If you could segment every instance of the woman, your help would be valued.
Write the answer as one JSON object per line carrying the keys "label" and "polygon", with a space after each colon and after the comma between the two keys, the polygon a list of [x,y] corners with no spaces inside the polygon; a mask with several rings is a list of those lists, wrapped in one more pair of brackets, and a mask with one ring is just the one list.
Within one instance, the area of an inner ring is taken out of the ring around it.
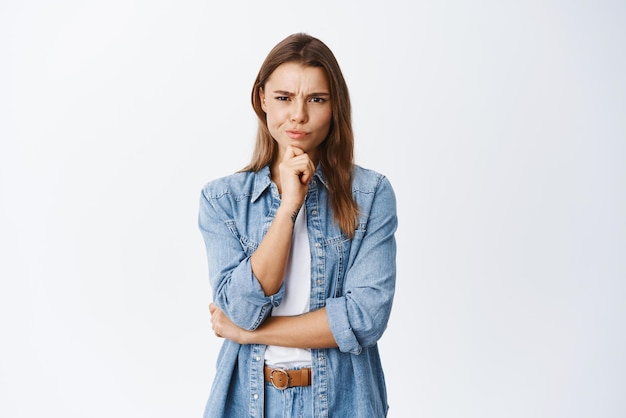
{"label": "woman", "polygon": [[305,34],[293,34],[274,46],[262,65],[252,90],[252,105],[260,121],[252,162],[238,173],[208,183],[202,191],[198,224],[205,240],[214,302],[209,306],[214,334],[225,339],[217,361],[217,370],[204,417],[385,417],[388,409],[385,383],[377,346],[389,319],[395,288],[395,233],[397,225],[395,195],[386,177],[353,164],[353,137],[348,89],[334,55],[322,41]]}

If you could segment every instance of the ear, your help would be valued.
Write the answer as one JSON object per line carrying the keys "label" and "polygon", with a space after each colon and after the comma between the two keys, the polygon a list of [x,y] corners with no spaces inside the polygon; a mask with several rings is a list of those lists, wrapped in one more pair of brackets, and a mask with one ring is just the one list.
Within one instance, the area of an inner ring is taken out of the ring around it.
{"label": "ear", "polygon": [[264,89],[261,87],[259,90],[259,95],[261,107],[263,111],[267,113],[265,99]]}

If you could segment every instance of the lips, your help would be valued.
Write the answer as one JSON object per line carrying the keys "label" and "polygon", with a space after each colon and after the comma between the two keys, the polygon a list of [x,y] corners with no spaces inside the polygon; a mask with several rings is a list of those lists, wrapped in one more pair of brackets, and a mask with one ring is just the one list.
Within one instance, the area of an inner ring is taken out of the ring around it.
{"label": "lips", "polygon": [[286,133],[291,139],[299,139],[303,138],[308,134],[304,131],[294,130],[287,130]]}

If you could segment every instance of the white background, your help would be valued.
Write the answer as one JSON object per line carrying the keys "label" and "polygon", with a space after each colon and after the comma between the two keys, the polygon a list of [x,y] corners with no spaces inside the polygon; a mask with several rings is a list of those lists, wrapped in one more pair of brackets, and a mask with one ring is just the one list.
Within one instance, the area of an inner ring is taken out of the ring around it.
{"label": "white background", "polygon": [[323,39],[336,54],[352,93],[357,162],[387,175],[396,189],[399,215],[397,295],[389,327],[380,344],[389,389],[390,417],[464,418],[469,417],[626,417],[626,167],[626,3],[619,1],[295,1],[19,1],[0,1],[0,416],[4,418],[201,417],[220,341],[211,334],[207,308],[210,298],[203,241],[196,225],[200,189],[207,180],[233,172],[249,162],[257,122],[248,100],[252,82],[264,57],[275,44],[290,33],[304,31]]}

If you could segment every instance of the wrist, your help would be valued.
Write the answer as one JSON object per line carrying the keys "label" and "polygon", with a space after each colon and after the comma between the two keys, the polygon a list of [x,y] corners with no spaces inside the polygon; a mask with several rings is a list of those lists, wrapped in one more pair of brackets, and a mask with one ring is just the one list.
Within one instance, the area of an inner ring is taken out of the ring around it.
{"label": "wrist", "polygon": [[297,207],[285,205],[285,206],[281,205],[278,210],[276,214],[276,217],[285,217],[290,219],[292,224],[295,224],[296,219],[300,209],[300,207]]}
{"label": "wrist", "polygon": [[239,334],[239,339],[238,343],[243,345],[247,345],[255,343],[253,341],[252,335],[253,337],[253,331],[246,330],[242,328]]}

